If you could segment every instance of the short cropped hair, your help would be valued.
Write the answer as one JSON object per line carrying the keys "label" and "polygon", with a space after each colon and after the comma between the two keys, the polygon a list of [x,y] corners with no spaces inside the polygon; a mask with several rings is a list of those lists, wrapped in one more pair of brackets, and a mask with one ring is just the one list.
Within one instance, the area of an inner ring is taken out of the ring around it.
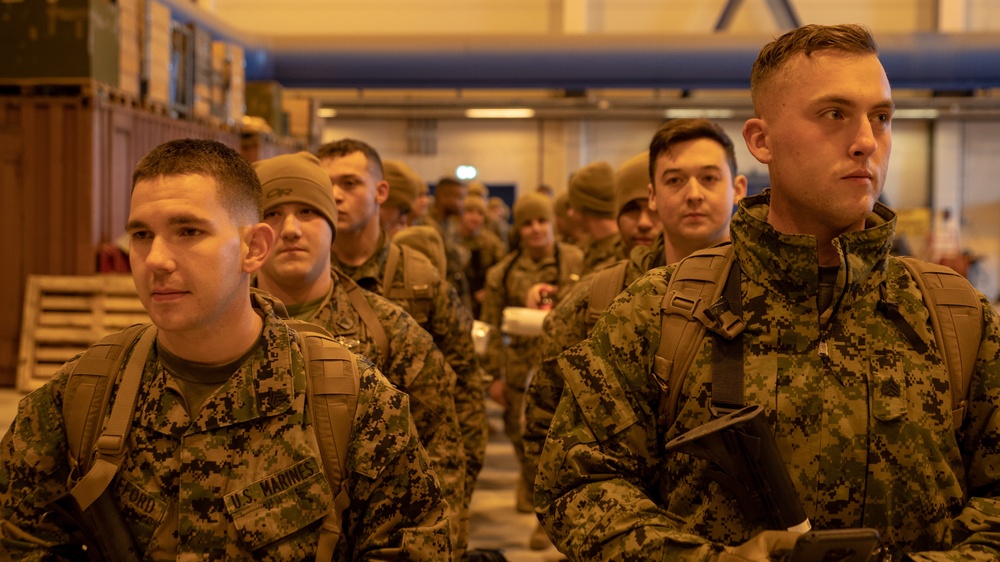
{"label": "short cropped hair", "polygon": [[753,65],[751,73],[751,98],[756,109],[763,87],[783,65],[796,55],[803,54],[808,57],[819,51],[833,50],[854,54],[878,54],[878,46],[869,28],[856,24],[824,25],[809,24],[788,32],[763,47]]}
{"label": "short cropped hair", "polygon": [[384,179],[384,170],[382,160],[379,154],[372,146],[365,142],[357,139],[347,138],[327,143],[319,147],[315,155],[321,160],[346,156],[355,152],[361,152],[367,159],[369,172],[373,180],[377,182]]}
{"label": "short cropped hair", "polygon": [[721,126],[705,118],[680,118],[668,121],[661,125],[654,134],[649,147],[649,173],[655,190],[655,174],[656,162],[661,154],[668,153],[674,145],[683,142],[703,138],[717,142],[724,149],[731,172],[734,178],[737,174],[737,165],[734,146],[733,142]]}
{"label": "short cropped hair", "polygon": [[255,224],[262,219],[262,188],[258,177],[250,162],[232,148],[213,140],[185,138],[169,141],[158,146],[144,156],[135,167],[132,176],[132,192],[138,182],[154,180],[161,177],[197,174],[211,178],[215,181],[220,201],[235,222],[241,224]]}

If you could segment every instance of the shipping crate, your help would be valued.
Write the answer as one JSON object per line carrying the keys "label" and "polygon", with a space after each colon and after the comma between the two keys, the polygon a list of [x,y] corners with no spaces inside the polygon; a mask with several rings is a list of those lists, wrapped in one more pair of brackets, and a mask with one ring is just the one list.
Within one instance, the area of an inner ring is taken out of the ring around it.
{"label": "shipping crate", "polygon": [[287,134],[287,119],[283,110],[283,89],[280,83],[273,81],[252,81],[246,83],[245,92],[246,114],[263,118],[271,128],[272,132],[280,136]]}
{"label": "shipping crate", "polygon": [[171,80],[172,33],[172,22],[170,8],[156,0],[145,0],[141,15],[142,26],[141,33],[142,64],[141,71],[142,96],[144,100],[154,106],[165,107],[170,104]]}
{"label": "shipping crate", "polygon": [[0,77],[19,78],[57,77],[62,78],[90,78],[116,88],[119,82],[119,6],[114,0],[56,0],[52,1],[0,2],[0,32],[5,48],[0,60]]}
{"label": "shipping crate", "polygon": [[136,99],[140,98],[140,82],[141,60],[139,0],[118,0],[119,12],[119,73],[118,88],[126,95]]}
{"label": "shipping crate", "polygon": [[26,286],[16,386],[19,391],[29,392],[41,386],[67,361],[106,335],[120,330],[133,324],[150,321],[139,299],[130,275],[59,276],[30,275]]}
{"label": "shipping crate", "polygon": [[214,82],[212,48],[212,36],[208,30],[195,24],[190,24],[192,30],[191,35],[193,39],[193,93],[192,110],[194,116],[204,118],[212,116],[212,90]]}

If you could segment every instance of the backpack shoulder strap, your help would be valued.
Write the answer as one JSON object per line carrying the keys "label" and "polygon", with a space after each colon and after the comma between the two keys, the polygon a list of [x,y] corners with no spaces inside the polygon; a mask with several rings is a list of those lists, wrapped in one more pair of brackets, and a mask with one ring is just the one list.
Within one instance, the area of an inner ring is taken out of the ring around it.
{"label": "backpack shoulder strap", "polygon": [[401,248],[396,244],[391,243],[391,240],[388,244],[388,253],[385,266],[383,271],[382,288],[383,295],[388,295],[393,289],[393,282],[395,278],[396,271],[399,266],[401,258]]}
{"label": "backpack shoulder strap", "polygon": [[600,270],[594,274],[590,291],[586,321],[586,329],[589,334],[600,316],[611,302],[624,288],[626,274],[629,260],[620,260],[606,268]]}
{"label": "backpack shoulder strap", "polygon": [[[63,411],[73,477],[78,478],[70,493],[77,501],[81,510],[86,510],[104,491],[113,479],[122,461],[145,363],[156,337],[156,329],[149,324],[132,326],[121,332],[107,336],[86,350],[70,374],[64,398]],[[107,425],[99,435],[115,384],[121,374],[125,356],[135,343],[134,349],[124,370]],[[97,454],[92,466],[89,459],[96,448]]]}
{"label": "backpack shoulder strap", "polygon": [[383,356],[388,357],[390,353],[389,341],[382,323],[363,294],[361,288],[349,277],[338,270],[333,270],[337,278],[337,282],[342,284],[346,289],[349,300],[371,334]]}
{"label": "backpack shoulder strap", "polygon": [[654,373],[663,391],[660,413],[670,424],[675,419],[681,385],[707,329],[719,334],[727,339],[731,339],[742,332],[744,326],[741,318],[731,312],[723,296],[726,284],[723,280],[727,278],[736,256],[731,244],[726,243],[698,251],[678,263],[669,280],[666,293],[661,302],[661,337],[654,364]]}
{"label": "backpack shoulder strap", "polygon": [[968,280],[950,268],[909,257],[899,257],[900,261],[907,269],[925,299],[934,335],[940,349],[950,377],[953,412],[955,417],[955,428],[960,427],[963,419],[970,385],[983,334],[982,305],[977,292]]}
{"label": "backpack shoulder strap", "polygon": [[331,561],[342,530],[343,513],[350,503],[349,491],[344,482],[347,471],[347,459],[351,431],[356,413],[360,383],[360,376],[355,357],[347,348],[337,342],[321,327],[303,321],[285,320],[286,324],[293,329],[302,351],[307,383],[307,397],[325,471],[335,496],[333,507],[322,523],[316,561]]}

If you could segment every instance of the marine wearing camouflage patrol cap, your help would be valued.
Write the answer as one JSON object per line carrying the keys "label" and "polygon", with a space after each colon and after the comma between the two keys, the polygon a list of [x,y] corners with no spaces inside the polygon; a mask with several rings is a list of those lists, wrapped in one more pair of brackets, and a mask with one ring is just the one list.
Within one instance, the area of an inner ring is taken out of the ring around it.
{"label": "marine wearing camouflage patrol cap", "polygon": [[335,238],[336,232],[337,209],[333,196],[333,188],[329,177],[322,167],[317,157],[307,152],[301,152],[293,154],[279,156],[259,161],[253,164],[262,185],[263,195],[263,207],[265,211],[278,205],[292,202],[306,204],[316,209],[329,222]]}
{"label": "marine wearing camouflage patrol cap", "polygon": [[573,174],[568,187],[570,205],[575,209],[582,210],[594,215],[610,217],[614,217],[616,211],[615,204],[615,172],[611,165],[602,161],[589,164]]}
{"label": "marine wearing camouflage patrol cap", "polygon": [[616,216],[620,216],[626,205],[635,199],[648,199],[649,194],[648,187],[651,182],[649,174],[649,151],[645,151],[632,157],[622,164],[615,175],[616,191]]}
{"label": "marine wearing camouflage patrol cap", "polygon": [[515,202],[513,211],[514,219],[514,227],[519,228],[534,219],[544,219],[552,222],[554,214],[552,200],[547,196],[533,192],[524,195]]}
{"label": "marine wearing camouflage patrol cap", "polygon": [[383,206],[394,208],[407,212],[411,209],[418,195],[422,191],[421,179],[408,165],[400,161],[387,159],[382,161],[384,171],[383,178],[389,185],[389,194]]}

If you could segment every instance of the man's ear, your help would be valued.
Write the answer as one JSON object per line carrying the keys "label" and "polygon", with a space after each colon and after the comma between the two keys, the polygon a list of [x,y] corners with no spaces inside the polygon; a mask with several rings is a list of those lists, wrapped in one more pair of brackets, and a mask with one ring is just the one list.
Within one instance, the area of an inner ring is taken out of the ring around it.
{"label": "man's ear", "polygon": [[648,206],[651,211],[657,211],[657,208],[654,187],[652,183],[647,184],[647,188]]}
{"label": "man's ear", "polygon": [[767,136],[767,123],[759,117],[755,117],[746,121],[743,127],[742,132],[747,147],[751,154],[760,162],[764,164],[769,164],[772,158]]}
{"label": "man's ear", "polygon": [[384,180],[381,180],[375,184],[376,202],[380,205],[384,204],[388,197],[390,188],[388,182]]}
{"label": "man's ear", "polygon": [[243,262],[243,272],[252,274],[261,268],[266,261],[273,246],[275,239],[275,235],[273,230],[267,223],[258,223],[248,227],[243,238],[246,250]]}
{"label": "man's ear", "polygon": [[744,175],[737,175],[733,182],[734,192],[734,198],[733,205],[737,204],[742,198],[746,196],[748,188],[748,178]]}

